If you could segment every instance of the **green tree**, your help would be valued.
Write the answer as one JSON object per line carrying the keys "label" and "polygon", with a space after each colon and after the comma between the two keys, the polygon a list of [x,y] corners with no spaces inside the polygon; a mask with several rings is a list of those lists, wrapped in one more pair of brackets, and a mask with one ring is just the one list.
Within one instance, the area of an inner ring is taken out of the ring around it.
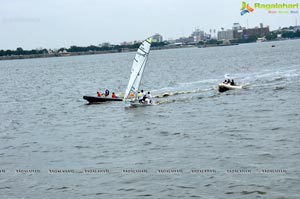
{"label": "green tree", "polygon": [[268,40],[273,40],[277,38],[277,34],[273,32],[268,32],[270,33],[267,33],[265,37],[267,41]]}
{"label": "green tree", "polygon": [[212,40],[208,40],[207,43],[208,44],[217,44],[218,45],[223,43],[224,42],[214,39],[210,39]]}
{"label": "green tree", "polygon": [[19,52],[23,52],[23,49],[20,47],[19,47],[15,50]]}
{"label": "green tree", "polygon": [[294,33],[291,31],[286,31],[288,32],[283,32],[282,35],[283,38],[294,38]]}
{"label": "green tree", "polygon": [[204,45],[204,42],[203,41],[199,41],[198,44],[199,45]]}

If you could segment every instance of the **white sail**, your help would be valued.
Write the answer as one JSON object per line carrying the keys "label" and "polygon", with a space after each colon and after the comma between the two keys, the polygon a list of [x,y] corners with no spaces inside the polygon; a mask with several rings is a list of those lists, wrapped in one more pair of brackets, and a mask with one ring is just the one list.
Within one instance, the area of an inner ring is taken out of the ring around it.
{"label": "white sail", "polygon": [[134,59],[131,71],[131,74],[129,82],[125,92],[124,99],[127,99],[131,92],[135,94],[136,95],[138,91],[142,78],[142,77],[145,67],[149,54],[150,49],[152,40],[152,38],[149,38],[142,42],[142,43],[137,51],[137,52]]}

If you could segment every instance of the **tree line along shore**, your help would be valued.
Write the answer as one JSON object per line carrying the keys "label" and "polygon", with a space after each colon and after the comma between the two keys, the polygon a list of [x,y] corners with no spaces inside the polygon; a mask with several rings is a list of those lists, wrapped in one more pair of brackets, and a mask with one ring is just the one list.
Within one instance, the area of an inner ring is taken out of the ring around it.
{"label": "tree line along shore", "polygon": [[[72,46],[68,48],[61,48],[57,50],[45,49],[39,48],[41,49],[24,50],[20,47],[15,50],[0,50],[0,60],[26,59],[33,58],[59,57],[68,56],[86,55],[99,54],[116,53],[136,51],[141,43],[138,42],[134,44],[128,45],[116,45],[96,46],[92,45],[85,47],[76,46]],[[195,47],[211,47],[220,46],[235,45],[243,43],[247,43],[256,42],[259,36],[249,36],[251,37],[235,40],[230,40],[229,43],[224,44],[224,41],[212,39],[205,41],[201,41],[197,43],[170,43],[166,41],[160,42],[154,42],[152,45],[152,50],[157,50],[178,48]],[[293,32],[283,32],[280,38],[277,37],[278,33],[270,32],[265,36],[265,41],[273,41],[287,39],[296,39],[300,38],[300,30]]]}
{"label": "tree line along shore", "polygon": [[[91,45],[87,47],[73,46],[69,48],[61,48],[57,50],[48,49],[44,49],[40,48],[41,49],[24,50],[20,47],[15,50],[0,50],[0,60],[26,59],[33,58],[59,57],[69,56],[86,55],[99,54],[116,53],[136,51],[141,43],[134,43],[136,44],[128,45],[115,45],[101,46],[97,46]],[[168,42],[157,42],[153,44],[153,48],[156,49],[165,49],[179,47],[177,46],[168,46]]]}

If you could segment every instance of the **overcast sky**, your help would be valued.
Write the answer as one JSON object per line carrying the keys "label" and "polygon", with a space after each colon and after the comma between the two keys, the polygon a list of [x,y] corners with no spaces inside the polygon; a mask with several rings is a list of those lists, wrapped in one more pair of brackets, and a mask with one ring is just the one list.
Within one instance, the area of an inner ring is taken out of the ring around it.
{"label": "overcast sky", "polygon": [[[207,32],[211,29],[230,28],[234,22],[239,22],[242,26],[247,27],[247,20],[249,28],[256,26],[261,22],[265,25],[269,25],[271,30],[286,26],[295,25],[297,17],[300,24],[299,14],[268,14],[267,11],[257,9],[252,13],[240,16],[241,0],[150,0],[152,1],[145,0],[0,0],[0,49],[15,49],[20,46],[24,49],[31,49],[40,47],[49,48],[69,47],[72,45],[82,46],[95,45],[105,42],[109,42],[115,44],[125,41],[142,40],[156,33],[160,33],[166,39],[172,38],[174,39],[183,36],[189,36],[195,28],[199,28]],[[297,3],[298,0],[248,0],[247,3],[253,4],[254,2],[265,3],[270,3],[274,2],[283,3]]]}

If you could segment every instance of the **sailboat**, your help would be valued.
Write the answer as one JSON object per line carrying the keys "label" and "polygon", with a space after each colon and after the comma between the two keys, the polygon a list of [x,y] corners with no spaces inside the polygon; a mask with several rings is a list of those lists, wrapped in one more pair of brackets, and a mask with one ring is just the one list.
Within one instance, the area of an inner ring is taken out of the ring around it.
{"label": "sailboat", "polygon": [[143,74],[149,55],[151,45],[152,41],[151,37],[142,42],[138,49],[134,59],[131,71],[131,75],[125,92],[124,99],[125,102],[129,102],[131,106],[140,106],[151,105],[153,104],[140,103],[138,100],[138,90],[141,83],[142,78]]}

